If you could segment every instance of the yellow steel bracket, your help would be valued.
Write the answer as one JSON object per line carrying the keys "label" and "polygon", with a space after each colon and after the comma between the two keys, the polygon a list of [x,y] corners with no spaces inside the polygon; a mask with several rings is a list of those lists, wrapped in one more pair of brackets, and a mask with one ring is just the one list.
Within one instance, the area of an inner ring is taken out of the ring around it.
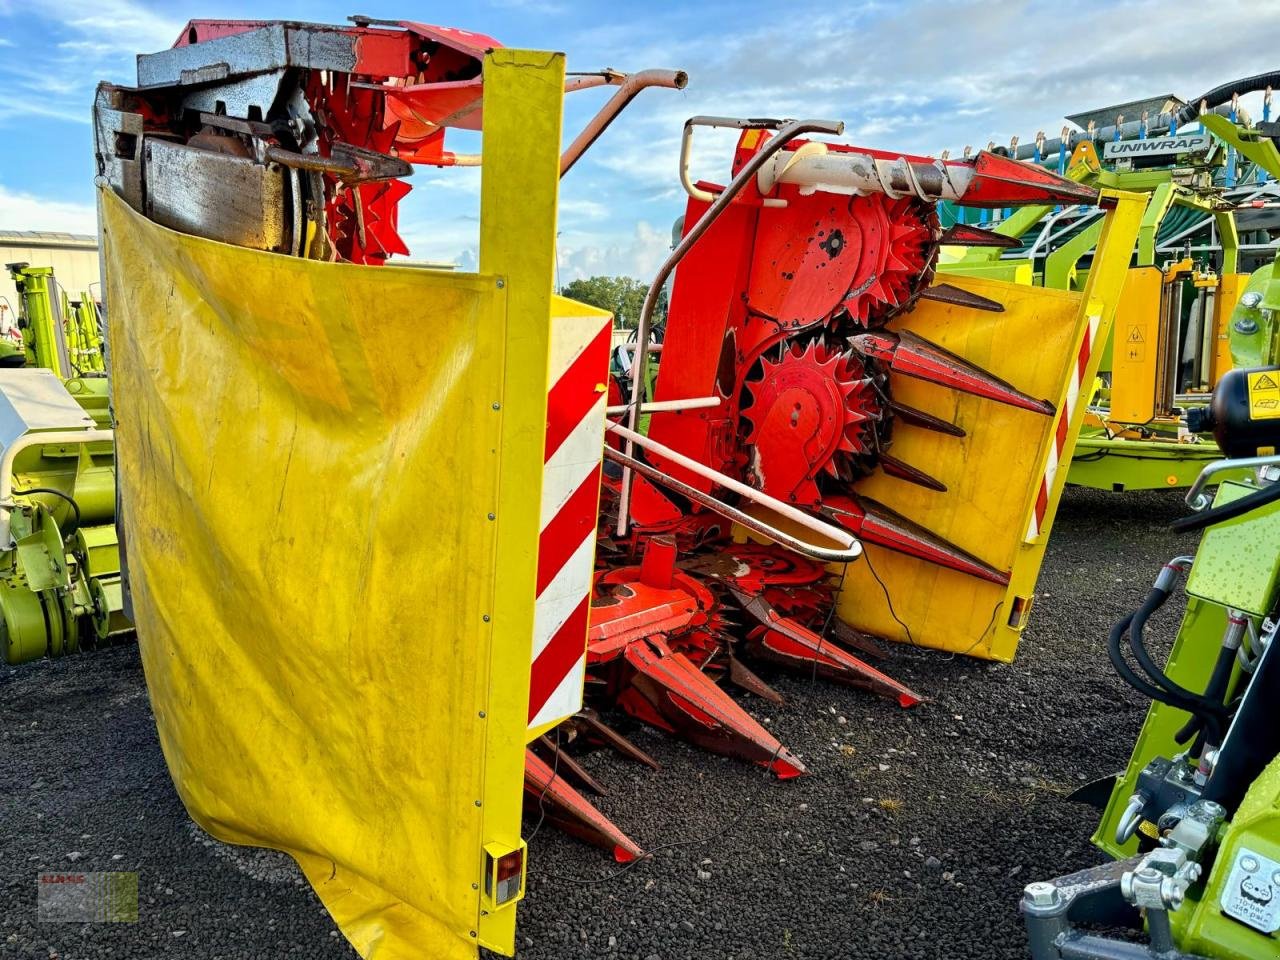
{"label": "yellow steel bracket", "polygon": [[[480,271],[508,285],[505,383],[501,403],[501,444],[492,454],[519,466],[502,470],[496,506],[498,521],[495,567],[498,573],[491,628],[494,640],[488,679],[490,733],[484,790],[483,839],[514,849],[520,845],[525,736],[528,719],[529,675],[534,628],[539,512],[528,507],[541,501],[542,457],[546,428],[551,305],[553,291],[564,73],[564,54],[495,48],[486,55],[484,66],[483,174],[481,189]],[[508,955],[514,952],[516,911],[513,903],[502,910],[480,909],[477,928],[480,945]],[[477,868],[483,867],[484,852],[476,850]]]}
{"label": "yellow steel bracket", "polygon": [[953,493],[947,498],[876,472],[858,481],[857,494],[879,502],[1010,574],[1008,585],[983,581],[866,543],[864,561],[847,565],[837,613],[855,628],[884,638],[996,660],[1011,661],[1027,620],[1045,547],[1099,363],[1113,323],[1145,203],[1142,195],[1108,189],[1102,191],[1103,213],[1093,265],[1083,292],[1034,287],[987,278],[949,275],[946,281],[1002,304],[999,315],[926,300],[896,319],[896,329],[917,333],[1055,405],[1050,417],[956,393],[906,377],[890,377],[894,399],[960,425],[967,436],[941,445],[932,432],[902,424],[894,430],[895,453],[908,462],[926,462]]}

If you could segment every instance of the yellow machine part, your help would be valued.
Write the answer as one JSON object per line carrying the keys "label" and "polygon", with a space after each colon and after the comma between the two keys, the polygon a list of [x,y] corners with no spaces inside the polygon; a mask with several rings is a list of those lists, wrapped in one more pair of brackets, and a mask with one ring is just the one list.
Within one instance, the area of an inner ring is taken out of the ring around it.
{"label": "yellow machine part", "polygon": [[1112,377],[1109,413],[1110,419],[1118,423],[1137,424],[1149,423],[1155,416],[1157,370],[1162,348],[1161,309],[1163,274],[1158,267],[1145,266],[1133,268],[1127,271],[1116,316],[1112,353]]}
{"label": "yellow machine part", "polygon": [[[876,472],[858,485],[857,492],[879,501],[1001,569],[1012,571],[1008,587],[999,586],[864,542],[865,557],[847,566],[837,612],[851,625],[874,635],[989,659],[1012,661],[1033,600],[1036,580],[1098,364],[1117,310],[1146,197],[1122,191],[1102,190],[1107,219],[1084,291],[1068,292],[947,274],[945,281],[1002,303],[1005,312],[991,313],[925,300],[893,323],[933,341],[1005,379],[1032,396],[1052,400],[1060,414],[1070,411],[1058,442],[1058,418],[1042,416],[897,375],[890,377],[894,398],[960,425],[968,432],[965,438],[941,440],[935,432],[903,424],[895,427],[893,453],[904,461],[921,466],[950,487],[942,494]],[[1078,366],[1083,342],[1091,329],[1093,347],[1083,368]]]}
{"label": "yellow machine part", "polygon": [[1251,278],[1251,274],[1229,273],[1221,276],[1217,295],[1214,303],[1213,356],[1211,370],[1210,388],[1215,386],[1221,377],[1234,367],[1230,347],[1230,325],[1232,314]]}
{"label": "yellow machine part", "polygon": [[222,841],[278,848],[292,854],[351,944],[366,958],[472,958],[480,945],[509,954],[514,950],[515,906],[483,900],[486,852],[519,850],[539,515],[542,476],[564,63],[560,54],[499,49],[486,56],[480,274],[325,263],[273,255],[173,233],[142,218],[109,192],[100,194],[125,554],[142,658],[162,747],[178,792],[194,820]]}

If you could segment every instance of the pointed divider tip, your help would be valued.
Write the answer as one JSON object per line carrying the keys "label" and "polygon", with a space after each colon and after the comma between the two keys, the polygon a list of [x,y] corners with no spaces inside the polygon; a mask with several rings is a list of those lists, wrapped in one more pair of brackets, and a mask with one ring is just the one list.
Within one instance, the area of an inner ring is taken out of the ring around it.
{"label": "pointed divider tip", "polygon": [[923,289],[920,294],[920,298],[950,305],[991,312],[1002,313],[1006,308],[999,302],[947,283],[937,283]]}
{"label": "pointed divider tip", "polygon": [[955,223],[944,231],[938,241],[940,245],[971,247],[993,247],[1012,248],[1020,246],[1021,241],[1017,238],[968,224]]}
{"label": "pointed divider tip", "polygon": [[994,208],[1033,205],[1081,204],[1097,205],[1100,194],[1098,190],[1034,165],[983,150],[970,162],[973,177],[956,203],[961,206]]}
{"label": "pointed divider tip", "polygon": [[881,503],[866,497],[845,497],[833,496],[826,499],[821,512],[867,542],[1005,587],[1009,581],[1009,574],[994,567],[981,559]]}
{"label": "pointed divider tip", "polygon": [[893,372],[941,385],[958,391],[1048,416],[1055,412],[1055,405],[1047,400],[1038,400],[1020,391],[1010,384],[943,347],[909,331],[893,332],[878,329],[849,337],[849,344],[859,353],[886,363]]}
{"label": "pointed divider tip", "polygon": [[563,831],[588,843],[611,851],[617,863],[627,863],[644,856],[644,851],[607,817],[598,810],[531,749],[526,748],[525,769],[525,792],[530,814],[536,817],[543,815]]}

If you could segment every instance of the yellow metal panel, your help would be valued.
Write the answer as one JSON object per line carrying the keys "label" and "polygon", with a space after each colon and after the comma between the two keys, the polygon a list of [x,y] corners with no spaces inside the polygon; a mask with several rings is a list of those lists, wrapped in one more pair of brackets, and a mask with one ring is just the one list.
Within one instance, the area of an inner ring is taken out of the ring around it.
{"label": "yellow metal panel", "polygon": [[[495,563],[502,579],[493,604],[492,631],[504,641],[495,645],[488,680],[493,706],[487,752],[484,824],[486,840],[513,847],[519,843],[535,598],[539,510],[530,507],[541,501],[547,399],[551,301],[555,267],[555,233],[564,74],[563,54],[497,48],[486,55],[484,67],[485,101],[483,128],[484,174],[481,187],[480,270],[501,276],[508,287],[505,339],[507,361],[501,399],[503,411],[501,436],[488,455],[502,464],[502,480],[495,503],[500,520]],[[477,939],[486,947],[508,954],[514,952],[515,908],[480,915]]]}
{"label": "yellow metal panel", "polygon": [[191,817],[223,841],[279,848],[293,855],[355,949],[375,960],[474,958],[480,943],[510,954],[514,947],[515,906],[482,910],[483,850],[519,847],[538,528],[535,501],[542,474],[563,59],[560,55],[501,50],[487,59],[481,275],[308,262],[187,237],[151,224],[106,191],[101,195],[123,526],[142,656],[166,761]]}
{"label": "yellow metal panel", "polygon": [[1210,382],[1210,390],[1214,387],[1220,378],[1233,367],[1230,346],[1230,325],[1232,313],[1239,301],[1252,274],[1227,273],[1221,276],[1220,283],[1214,305],[1214,332],[1213,337],[1214,351],[1211,363]]}
{"label": "yellow metal panel", "polygon": [[[1027,617],[1047,539],[1087,404],[1076,401],[1067,425],[1065,446],[1055,454],[1054,420],[896,375],[891,381],[895,398],[964,426],[968,436],[955,440],[903,424],[895,428],[894,454],[938,477],[951,488],[943,495],[876,473],[858,485],[858,492],[878,500],[1011,574],[1009,587],[1000,587],[868,544],[864,559],[848,565],[838,613],[854,626],[876,635],[990,659],[1011,660]],[[895,322],[977,363],[1033,396],[1052,399],[1060,410],[1067,409],[1082,343],[1093,323],[1095,346],[1078,380],[1091,385],[1113,319],[1145,200],[1137,195],[1104,189],[1105,203],[1111,205],[1085,289],[1077,293],[948,275],[946,281],[1003,303],[1006,311],[994,315],[926,300]],[[1027,535],[1043,476],[1047,478],[1046,512],[1036,537]]]}
{"label": "yellow metal panel", "polygon": [[1122,423],[1141,424],[1149,422],[1155,415],[1157,364],[1161,355],[1160,334],[1160,315],[1162,288],[1162,272],[1158,267],[1146,266],[1128,269],[1121,294],[1112,340],[1112,376],[1109,419]]}

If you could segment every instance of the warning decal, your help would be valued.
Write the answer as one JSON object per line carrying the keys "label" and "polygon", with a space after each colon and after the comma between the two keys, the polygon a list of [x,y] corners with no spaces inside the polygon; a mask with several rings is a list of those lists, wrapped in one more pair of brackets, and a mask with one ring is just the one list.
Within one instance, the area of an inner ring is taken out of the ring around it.
{"label": "warning decal", "polygon": [[1134,362],[1144,362],[1146,341],[1143,332],[1145,328],[1135,324],[1130,328],[1125,340],[1125,354],[1128,360]]}
{"label": "warning decal", "polygon": [[1264,371],[1247,373],[1248,394],[1250,409],[1251,419],[1280,419],[1280,370]]}

